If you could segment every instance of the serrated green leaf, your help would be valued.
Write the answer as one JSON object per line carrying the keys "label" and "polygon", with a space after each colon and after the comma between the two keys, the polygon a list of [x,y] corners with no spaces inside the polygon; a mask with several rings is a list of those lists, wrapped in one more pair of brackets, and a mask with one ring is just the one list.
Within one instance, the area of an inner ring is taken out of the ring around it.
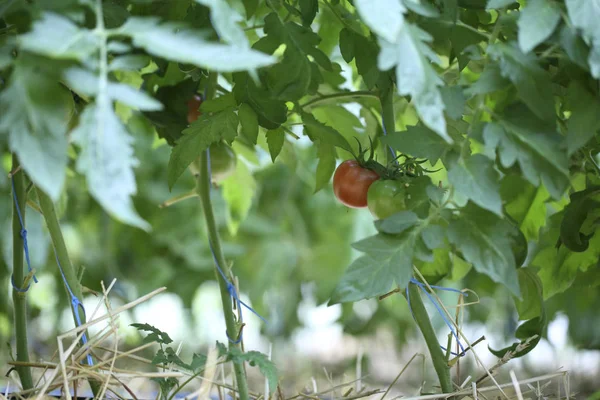
{"label": "serrated green leaf", "polygon": [[150,341],[155,341],[167,345],[173,342],[168,334],[149,324],[145,323],[134,323],[129,325],[133,327],[139,331],[150,332],[150,335],[147,335],[146,339],[150,338]]}
{"label": "serrated green leaf", "polygon": [[300,0],[299,3],[300,13],[301,11],[303,25],[310,26],[314,20],[319,10],[319,5],[318,0]]}
{"label": "serrated green leaf", "polygon": [[519,285],[521,289],[521,300],[513,296],[514,301],[519,315],[519,320],[529,320],[541,316],[543,309],[543,290],[541,281],[535,271],[530,268],[519,268],[518,273]]}
{"label": "serrated green leaf", "polygon": [[258,87],[249,77],[247,73],[234,74],[234,79],[235,85],[233,90],[237,103],[247,103],[254,110],[258,117],[258,123],[266,129],[275,129],[287,120],[287,115],[288,109],[284,101],[273,98],[270,93],[263,88]]}
{"label": "serrated green leaf", "polygon": [[594,137],[600,127],[600,120],[597,115],[600,115],[600,102],[596,96],[588,91],[582,84],[577,81],[572,81],[569,85],[567,93],[567,101],[570,107],[571,115],[567,122],[567,144],[568,154],[571,155],[584,146]]}
{"label": "serrated green leaf", "polygon": [[228,110],[210,116],[206,115],[201,116],[186,129],[183,131],[183,135],[172,149],[169,161],[167,173],[168,185],[171,190],[175,183],[188,166],[204,151],[213,143],[217,142],[222,139],[231,139],[237,134],[238,118],[233,110]]}
{"label": "serrated green leaf", "polygon": [[64,186],[67,163],[67,124],[74,111],[73,100],[70,92],[53,79],[47,71],[40,73],[31,61],[17,60],[7,87],[0,94],[0,133],[7,138],[10,149],[18,155],[22,167],[34,183],[54,200],[58,200]]}
{"label": "serrated green leaf", "polygon": [[433,130],[448,143],[452,145],[453,141],[448,134],[443,113],[445,107],[438,86],[444,84],[431,65],[431,61],[439,62],[437,55],[425,44],[433,39],[430,35],[415,25],[406,22],[393,42],[384,39],[380,39],[381,50],[378,57],[378,65],[380,70],[384,71],[396,66],[396,77],[398,92],[401,96],[410,95],[417,111],[424,124]]}
{"label": "serrated green leaf", "polygon": [[440,88],[440,92],[443,101],[445,105],[445,109],[448,116],[453,119],[457,120],[462,118],[466,101],[463,93],[463,89],[459,86],[452,86],[450,87],[444,87]]}
{"label": "serrated green leaf", "polygon": [[271,156],[272,162],[274,163],[277,157],[280,153],[283,147],[285,140],[285,132],[282,127],[277,129],[267,131],[266,135],[269,152]]}
{"label": "serrated green leaf", "polygon": [[540,119],[550,122],[556,119],[551,81],[547,72],[538,65],[536,56],[529,54],[525,54],[513,44],[503,44],[497,43],[488,47],[488,52],[494,60],[498,61],[501,75],[511,80],[515,87],[519,96],[523,101]]}
{"label": "serrated green leaf", "polygon": [[260,370],[262,374],[266,377],[268,382],[270,391],[273,392],[276,390],[278,383],[278,372],[276,367],[274,363],[264,354],[257,351],[249,351],[240,355],[240,359],[248,362],[252,366],[257,366]]}
{"label": "serrated green leaf", "polygon": [[518,38],[519,46],[524,53],[528,53],[545,40],[551,35],[558,25],[560,21],[560,9],[551,2],[547,0],[530,0],[520,14],[518,24],[519,29]]}
{"label": "serrated green leaf", "polygon": [[388,265],[382,263],[368,255],[362,255],[353,262],[348,268],[343,275],[331,296],[329,304],[352,302],[370,298],[384,294],[392,289],[394,278],[393,270],[389,270]]}
{"label": "serrated green leaf", "polygon": [[528,241],[537,241],[540,230],[546,224],[546,202],[549,198],[549,194],[543,185],[536,187],[527,181],[521,175],[507,175],[502,179],[501,186],[501,194],[505,204],[506,213],[512,217],[518,225]]}
{"label": "serrated green leaf", "polygon": [[[497,357],[502,358],[509,352],[513,353],[510,358],[518,358],[524,356],[535,348],[541,339],[542,335],[547,323],[546,313],[542,310],[542,316],[529,320],[521,325],[520,325],[515,334],[516,337],[522,341],[516,342],[512,345],[500,350],[494,350],[488,346],[489,351]],[[527,341],[529,340],[527,347],[523,348],[519,351],[516,350]],[[534,339],[530,338],[537,337]]]}
{"label": "serrated green leaf", "polygon": [[452,221],[448,229],[448,238],[462,253],[466,261],[470,262],[478,272],[486,274],[494,281],[503,284],[510,289],[514,295],[520,295],[514,256],[512,250],[512,242],[511,237],[516,234],[514,226],[490,212],[469,203],[466,207],[461,210],[460,218]]}
{"label": "serrated green leaf", "polygon": [[246,103],[242,103],[239,107],[238,112],[238,116],[240,121],[241,129],[242,134],[254,144],[258,143],[257,142],[259,128],[258,125],[258,118],[256,114],[252,108]]}
{"label": "serrated green leaf", "polygon": [[355,0],[354,3],[360,17],[371,30],[382,38],[389,42],[395,42],[404,24],[404,19],[403,15],[406,11],[406,8],[400,0]]}
{"label": "serrated green leaf", "polygon": [[228,2],[220,0],[195,0],[196,2],[209,8],[210,8],[210,18],[213,26],[220,38],[229,44],[237,46],[243,49],[249,49],[249,42],[243,30],[238,23],[243,20],[242,16],[237,13],[233,8],[229,6]]}
{"label": "serrated green leaf", "polygon": [[359,118],[343,106],[332,106],[320,106],[311,111],[316,120],[327,126],[334,126],[336,131],[340,133],[348,142],[353,150],[357,153],[358,151],[358,142],[360,142],[364,149],[370,147],[369,137],[364,134],[365,128]]}
{"label": "serrated green leaf", "polygon": [[585,41],[591,48],[588,59],[588,63],[593,77],[599,80],[600,76],[600,26],[597,22],[600,14],[600,0],[566,0],[565,2],[570,19],[573,26],[581,30]]}
{"label": "serrated green leaf", "polygon": [[115,113],[109,98],[105,93],[99,93],[94,103],[88,105],[81,116],[79,125],[72,133],[73,142],[81,147],[81,152],[77,161],[76,168],[79,173],[85,174],[90,193],[111,216],[127,224],[138,227],[147,231],[151,229],[150,225],[140,217],[134,208],[131,196],[136,195],[137,189],[133,169],[138,163],[134,156],[133,149],[133,139],[124,127]]}
{"label": "serrated green leaf", "polygon": [[19,37],[18,39],[21,49],[53,58],[62,59],[69,59],[81,61],[85,60],[98,50],[99,42],[99,36],[90,30],[80,28],[70,20],[58,14],[48,12],[44,12],[39,20],[34,23],[31,31]]}
{"label": "serrated green leaf", "polygon": [[476,154],[465,159],[461,159],[449,168],[448,177],[450,184],[454,186],[458,192],[481,207],[494,213],[499,216],[502,216],[502,202],[499,191],[499,174],[494,168],[494,163],[482,154]]}
{"label": "serrated green leaf", "polygon": [[256,182],[252,174],[244,162],[237,162],[235,172],[222,182],[223,197],[227,204],[229,213],[228,224],[230,231],[235,235],[241,223],[245,220],[252,205],[253,200],[256,193]]}
{"label": "serrated green leaf", "polygon": [[302,118],[306,133],[312,141],[320,140],[321,143],[338,147],[352,153],[352,148],[348,142],[340,133],[330,126],[325,125],[318,121],[310,114],[305,113],[302,114]]}
{"label": "serrated green leaf", "polygon": [[319,159],[316,172],[315,193],[319,191],[323,188],[328,185],[331,178],[335,170],[336,164],[336,156],[335,149],[332,145],[328,144],[318,144],[318,159]]}
{"label": "serrated green leaf", "polygon": [[222,72],[231,72],[255,69],[275,63],[275,58],[254,50],[241,47],[210,42],[206,41],[201,34],[181,26],[181,24],[161,23],[159,19],[154,17],[132,17],[119,29],[119,33],[131,37],[135,46],[143,48],[150,54],[178,62],[192,64],[200,67]]}
{"label": "serrated green leaf", "polygon": [[410,211],[402,211],[382,220],[375,221],[375,226],[379,232],[390,234],[399,234],[413,227],[418,224],[420,220],[414,212]]}
{"label": "serrated green leaf", "polygon": [[561,243],[571,250],[577,252],[582,252],[588,249],[590,239],[594,234],[596,221],[600,220],[600,187],[593,186],[581,191],[570,194],[570,203],[564,208],[564,217],[560,229],[560,239]]}
{"label": "serrated green leaf", "polygon": [[438,9],[430,3],[426,1],[425,2],[418,0],[403,0],[403,3],[406,8],[415,13],[422,16],[432,18],[437,18],[441,15]]}
{"label": "serrated green leaf", "polygon": [[516,105],[505,110],[505,115],[501,121],[501,125],[493,123],[487,124],[484,130],[485,145],[498,150],[501,162],[504,167],[511,167],[517,160],[525,178],[535,186],[539,186],[541,181],[555,199],[559,199],[569,185],[568,163],[565,153],[560,150],[561,137],[555,132],[555,127],[538,119],[521,105]]}
{"label": "serrated green leaf", "polygon": [[577,33],[575,28],[565,25],[561,28],[559,40],[561,45],[570,59],[585,70],[589,70],[588,59],[590,52],[588,47],[582,38]]}
{"label": "serrated green leaf", "polygon": [[470,97],[480,94],[485,94],[497,91],[505,88],[510,82],[502,76],[499,66],[493,63],[488,63],[476,82],[465,90],[465,94]]}
{"label": "serrated green leaf", "polygon": [[209,100],[203,101],[200,107],[200,111],[204,113],[213,113],[223,111],[235,107],[236,105],[235,99],[232,93],[228,93],[223,95]]}
{"label": "serrated green leaf", "polygon": [[408,126],[406,131],[402,132],[394,132],[380,139],[383,144],[388,145],[398,151],[416,157],[426,158],[434,165],[445,153],[448,149],[447,143],[438,135],[427,127],[420,125],[416,126]]}
{"label": "serrated green leaf", "polygon": [[[110,80],[106,84],[106,93],[110,100],[118,101],[130,107],[144,111],[158,111],[163,109],[163,105],[157,100],[146,93],[138,90],[126,84],[111,82]],[[66,70],[63,75],[65,80],[68,85],[80,94],[91,96],[97,96],[99,88],[99,76],[85,69],[74,67]]]}

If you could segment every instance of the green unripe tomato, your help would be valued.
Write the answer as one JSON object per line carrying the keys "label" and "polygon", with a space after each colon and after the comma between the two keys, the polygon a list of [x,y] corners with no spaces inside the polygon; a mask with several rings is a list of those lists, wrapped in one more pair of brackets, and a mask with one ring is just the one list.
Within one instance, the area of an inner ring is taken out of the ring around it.
{"label": "green unripe tomato", "polygon": [[228,177],[232,175],[235,170],[237,162],[236,154],[231,147],[224,143],[213,143],[210,147],[210,155],[211,173],[212,181],[218,183],[224,180]]}
{"label": "green unripe tomato", "polygon": [[406,190],[405,185],[403,182],[395,180],[378,180],[371,185],[367,194],[367,201],[368,207],[372,215],[377,219],[384,219],[398,212],[403,211],[406,207],[405,199],[406,197]]}

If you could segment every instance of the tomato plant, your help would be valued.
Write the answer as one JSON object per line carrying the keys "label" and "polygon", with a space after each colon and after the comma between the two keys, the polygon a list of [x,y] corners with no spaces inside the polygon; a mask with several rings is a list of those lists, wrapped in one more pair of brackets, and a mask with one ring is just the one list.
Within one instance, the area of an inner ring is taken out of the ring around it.
{"label": "tomato plant", "polygon": [[379,180],[373,183],[368,190],[367,199],[368,207],[373,216],[377,219],[383,219],[406,208],[406,202],[405,198],[407,195],[405,185],[408,185],[402,181],[385,179],[386,180]]}
{"label": "tomato plant", "polygon": [[355,160],[346,160],[338,166],[333,177],[333,190],[335,195],[340,202],[348,207],[357,208],[362,208],[367,206],[367,194],[370,186],[379,179],[379,175],[375,172],[361,166],[359,162]]}
{"label": "tomato plant", "polygon": [[[8,202],[37,205],[27,193],[37,193],[44,207],[25,218],[42,233],[45,220],[55,242],[61,235],[50,204],[68,193],[70,207],[64,217],[74,229],[92,235],[90,227],[115,224],[92,234],[120,233],[98,241],[115,251],[86,254],[86,284],[92,286],[106,277],[107,265],[129,264],[133,256],[136,265],[112,272],[146,290],[171,283],[188,307],[198,285],[215,277],[205,260],[212,260],[207,234],[228,277],[230,261],[235,257],[235,271],[255,304],[263,305],[266,291],[281,299],[281,313],[286,319],[278,333],[288,335],[299,322],[295,312],[303,283],[318,282],[318,303],[349,303],[405,291],[420,273],[489,293],[499,290],[509,300],[507,318],[522,321],[512,332],[520,341],[493,353],[502,356],[534,337],[543,337],[550,317],[564,311],[573,321],[586,314],[564,300],[600,287],[598,216],[600,208],[600,34],[597,1],[490,0],[378,0],[292,1],[104,1],[9,1],[0,14],[0,150],[16,184],[0,178],[6,204],[0,210],[5,222],[13,218],[13,248],[4,254],[7,285],[12,267],[17,286],[25,281],[19,223]],[[361,254],[350,262],[354,214],[334,205],[337,199],[350,207],[369,208],[376,218],[373,234],[352,245]],[[375,314],[356,331],[369,334],[381,324],[398,326],[399,337],[412,325],[382,299]],[[189,223],[198,209],[191,201],[161,214],[155,204],[170,197],[177,198],[201,197],[206,226]],[[378,159],[389,163],[344,161],[368,144]],[[223,283],[224,311],[230,338],[237,337],[236,324]],[[453,388],[439,354],[432,350],[445,392]],[[600,347],[589,334],[570,335],[583,347]],[[235,367],[242,400],[248,395],[242,367]],[[25,338],[25,314],[15,318],[15,336]],[[347,329],[358,320],[349,306],[341,319]],[[211,186],[205,150],[211,149],[211,173],[223,184]],[[28,366],[25,347],[19,338],[18,362]],[[15,290],[15,309],[25,310],[25,297]],[[199,159],[201,170],[191,179],[187,169]],[[295,274],[269,272],[283,263]],[[60,246],[62,264],[70,265],[65,246]],[[425,332],[428,319],[420,314],[418,327]],[[396,169],[390,165],[398,156],[407,160]],[[233,246],[219,246],[223,234]],[[219,218],[214,218],[211,200],[215,200]]]}

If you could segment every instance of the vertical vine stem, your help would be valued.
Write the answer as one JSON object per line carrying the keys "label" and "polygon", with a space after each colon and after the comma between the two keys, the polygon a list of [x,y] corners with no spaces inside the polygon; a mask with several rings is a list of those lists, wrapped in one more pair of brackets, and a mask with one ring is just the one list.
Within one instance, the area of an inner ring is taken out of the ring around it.
{"label": "vertical vine stem", "polygon": [[[202,205],[208,233],[208,238],[212,246],[215,258],[226,276],[230,276],[230,268],[226,261],[221,248],[220,238],[215,219],[210,195],[211,183],[208,166],[209,161],[206,152],[202,152],[198,163],[195,167],[199,170],[196,180],[196,189]],[[235,340],[239,335],[239,329],[232,305],[232,299],[225,281],[215,267],[215,273],[219,284],[221,297],[226,325],[226,330],[228,337]],[[236,379],[238,392],[240,400],[249,400],[246,372],[242,363],[233,363],[234,371]],[[217,75],[211,72],[208,79],[206,99],[213,98],[215,92]],[[241,344],[229,342],[229,347],[234,348],[241,349]]]}
{"label": "vertical vine stem", "polygon": [[[379,92],[379,97],[382,109],[382,123],[385,135],[389,135],[395,131],[395,117],[393,104],[394,88],[392,84],[388,89],[383,92]],[[394,150],[390,147],[388,147],[385,152],[386,156],[386,161],[389,165],[396,157]]]}
{"label": "vertical vine stem", "polygon": [[[19,170],[14,176],[13,174],[14,184],[12,225],[13,249],[13,281],[15,286],[20,287],[24,281],[24,247],[23,238],[21,235],[21,224],[17,208],[21,211],[23,222],[25,224],[26,196],[26,191],[24,179],[24,172]],[[17,361],[24,363],[29,363],[27,324],[27,315],[26,292],[20,292],[13,288],[12,297],[13,297]],[[23,389],[26,390],[33,388],[33,381],[30,366],[22,365],[16,367],[21,383]],[[17,156],[13,154],[12,159],[12,170],[16,171],[20,165]]]}
{"label": "vertical vine stem", "polygon": [[422,300],[419,286],[414,284],[409,284],[408,288],[411,310],[415,320],[424,338],[429,351],[431,355],[435,371],[439,379],[441,388],[443,393],[449,393],[453,392],[453,387],[449,367],[445,356],[439,344],[436,334]]}
{"label": "vertical vine stem", "polygon": [[[81,285],[79,281],[77,273],[71,262],[66,246],[56,211],[53,203],[49,196],[40,189],[36,187],[39,204],[49,232],[53,246],[55,250],[57,259],[61,266],[66,280],[72,292],[78,299],[83,300]],[[88,382],[95,396],[100,392],[100,383],[94,379],[90,378]],[[85,314],[78,308],[75,312],[72,308],[74,321],[77,325],[77,319],[74,313],[78,312],[81,323],[85,325],[86,321]],[[65,285],[65,290],[69,298],[71,296]]]}

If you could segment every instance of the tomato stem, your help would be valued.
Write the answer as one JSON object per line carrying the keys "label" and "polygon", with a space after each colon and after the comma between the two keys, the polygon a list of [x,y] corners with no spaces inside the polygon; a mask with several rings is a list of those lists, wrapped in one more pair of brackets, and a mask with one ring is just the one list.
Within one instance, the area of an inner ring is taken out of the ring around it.
{"label": "tomato stem", "polygon": [[[26,197],[26,192],[24,182],[24,173],[20,171],[11,176],[14,181],[13,211],[12,220],[13,246],[13,281],[15,285],[20,286],[24,283],[23,246],[23,239],[21,236],[21,227],[17,207],[21,210],[23,221],[25,223]],[[17,362],[29,363],[27,328],[27,315],[26,292],[20,292],[13,288],[13,295]],[[26,390],[33,388],[33,381],[30,367],[25,365],[15,367],[20,378],[23,389]],[[14,172],[19,166],[19,162],[17,156],[13,154],[12,159],[12,167]]]}
{"label": "tomato stem", "polygon": [[[382,111],[382,124],[384,135],[392,134],[395,130],[395,117],[393,103],[393,93],[394,95],[393,84],[389,89],[384,92],[380,92],[379,97],[381,103]],[[385,152],[386,156],[386,163],[389,164],[395,160],[396,156],[395,152],[389,145]]]}
{"label": "tomato stem", "polygon": [[419,285],[409,284],[408,289],[410,300],[410,306],[416,322],[425,340],[427,346],[431,355],[435,370],[438,376],[443,393],[452,393],[453,387],[449,367],[444,354],[440,347],[435,331],[432,325],[428,314],[424,306],[420,293]]}
{"label": "tomato stem", "polygon": [[[214,253],[214,257],[226,276],[230,276],[230,268],[224,257],[221,246],[220,239],[215,219],[210,196],[211,180],[209,173],[207,152],[203,151],[196,166],[200,172],[197,176],[196,181],[196,190],[201,201],[208,233],[208,238],[212,246]],[[226,325],[226,329],[228,337],[234,340],[239,336],[239,329],[233,309],[232,299],[227,287],[227,283],[219,273],[215,265],[215,273],[219,284],[221,297]],[[246,374],[243,364],[237,363],[233,364],[239,398],[241,400],[248,400],[249,398]],[[215,94],[216,73],[211,72],[209,76],[208,88],[207,92],[206,99],[211,99]],[[235,343],[229,342],[229,349],[235,348],[242,351],[240,343]]]}

